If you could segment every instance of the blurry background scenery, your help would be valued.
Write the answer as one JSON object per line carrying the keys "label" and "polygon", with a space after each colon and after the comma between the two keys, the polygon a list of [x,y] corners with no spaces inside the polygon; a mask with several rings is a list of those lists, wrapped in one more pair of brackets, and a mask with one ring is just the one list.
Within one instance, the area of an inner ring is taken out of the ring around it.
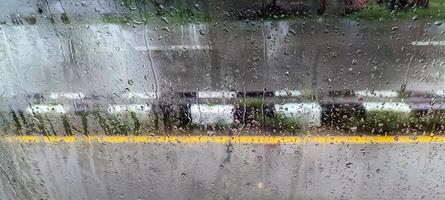
{"label": "blurry background scenery", "polygon": [[[64,135],[97,133],[136,134],[154,132],[158,133],[215,126],[228,130],[234,127],[243,130],[250,127],[297,132],[303,127],[323,127],[329,130],[338,129],[356,130],[367,129],[385,131],[396,129],[417,129],[425,111],[431,113],[431,94],[434,98],[435,108],[442,109],[437,99],[443,97],[444,69],[443,33],[444,3],[440,0],[284,0],[238,1],[134,0],[42,0],[22,1],[6,0],[1,8],[0,88],[3,129],[5,133],[21,134],[38,132],[46,134]],[[389,125],[384,129],[380,119],[372,124],[361,115],[366,109],[363,105],[365,98],[375,98],[379,101],[404,101],[416,113],[400,126]],[[283,117],[280,111],[305,113],[317,110],[311,119],[303,119],[299,116]],[[306,109],[298,105],[293,112],[283,103],[299,103],[317,102]],[[205,121],[202,109],[209,114],[225,110],[224,116]],[[428,130],[442,127],[442,116],[434,116]],[[199,92],[217,92],[199,97]],[[205,104],[209,108],[202,108],[193,104]],[[350,99],[339,99],[339,95]],[[220,104],[226,107],[211,106]]]}
{"label": "blurry background scenery", "polygon": [[445,0],[26,0],[1,0],[0,12],[0,199],[445,199],[443,149],[445,124]]}

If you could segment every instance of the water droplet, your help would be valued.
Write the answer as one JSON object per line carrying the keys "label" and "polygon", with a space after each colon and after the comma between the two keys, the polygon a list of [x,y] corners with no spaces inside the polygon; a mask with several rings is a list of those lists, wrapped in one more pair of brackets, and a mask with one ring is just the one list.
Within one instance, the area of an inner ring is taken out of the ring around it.
{"label": "water droplet", "polygon": [[143,22],[135,20],[133,20],[133,23],[137,25],[139,25],[143,23]]}
{"label": "water droplet", "polygon": [[355,59],[353,59],[352,62],[353,65],[355,65],[359,62]]}
{"label": "water droplet", "polygon": [[401,86],[401,92],[404,92],[406,90],[407,82],[404,82]]}
{"label": "water droplet", "polygon": [[430,104],[430,105],[434,105],[435,104],[437,99],[434,97],[432,99],[431,97]]}
{"label": "water droplet", "polygon": [[167,24],[169,23],[167,19],[165,17],[161,17],[160,19]]}
{"label": "water droplet", "polygon": [[163,30],[170,33],[171,32],[169,28],[167,27],[163,27],[162,30]]}
{"label": "water droplet", "polygon": [[216,132],[214,131],[207,131],[207,135],[212,136],[216,134]]}

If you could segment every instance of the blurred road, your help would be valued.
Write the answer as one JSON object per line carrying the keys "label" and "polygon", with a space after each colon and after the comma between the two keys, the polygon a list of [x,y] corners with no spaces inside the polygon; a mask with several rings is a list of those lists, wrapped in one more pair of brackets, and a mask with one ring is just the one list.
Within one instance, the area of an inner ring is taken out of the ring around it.
{"label": "blurred road", "polygon": [[[102,15],[113,11],[114,3],[102,4],[100,0],[90,4],[76,1],[51,1],[46,6],[40,1],[7,1],[0,11],[7,14],[0,16],[0,89],[0,113],[27,108],[33,103],[24,97],[39,93],[47,100],[72,99],[94,96],[99,103],[117,105],[107,112],[118,112],[128,108],[145,112],[152,107],[141,107],[123,96],[129,94],[148,102],[146,93],[194,92],[201,90],[273,91],[285,89],[322,92],[347,89],[443,91],[445,83],[445,25],[422,21],[362,22],[346,19],[317,18],[261,21],[223,21],[215,23],[188,23],[160,22],[145,24],[137,21],[130,24],[104,22]],[[412,144],[394,143],[331,143],[325,142],[275,144],[230,144],[226,142],[202,143],[124,143],[105,141],[96,141],[33,143],[6,140],[2,138],[0,142],[0,199],[250,199],[312,199],[316,200],[377,199],[397,199],[445,199],[444,142]],[[62,105],[43,105],[40,109],[52,112],[64,111]],[[10,121],[21,121],[27,126],[23,113],[13,114]],[[71,16],[69,23],[61,21],[61,12]],[[81,127],[88,123],[79,119],[71,127]],[[64,129],[67,123],[56,118],[63,123],[53,129]],[[143,126],[151,123],[144,121],[134,126]],[[89,126],[99,127],[97,123]]]}
{"label": "blurred road", "polygon": [[363,90],[367,89],[390,90],[443,91],[445,66],[443,35],[445,25],[438,26],[424,22],[408,23],[361,23],[349,20],[310,19],[306,20],[251,22],[232,22],[213,24],[152,24],[133,27],[125,25],[96,23],[90,24],[53,25],[46,23],[34,25],[0,26],[0,62],[2,97],[17,97],[8,103],[27,105],[23,100],[24,95],[40,93],[47,98],[53,93],[64,92],[82,93],[87,96],[96,95],[107,97],[99,101],[117,101],[118,97],[128,92],[138,93],[157,92],[162,93],[204,90],[220,90],[255,91],[288,89],[323,92],[331,90]]}
{"label": "blurred road", "polygon": [[443,199],[445,195],[444,158],[443,143],[400,144],[314,143],[280,144],[233,144],[209,143],[113,143],[107,142],[39,143],[7,142],[2,138],[0,160],[0,199],[371,199]]}

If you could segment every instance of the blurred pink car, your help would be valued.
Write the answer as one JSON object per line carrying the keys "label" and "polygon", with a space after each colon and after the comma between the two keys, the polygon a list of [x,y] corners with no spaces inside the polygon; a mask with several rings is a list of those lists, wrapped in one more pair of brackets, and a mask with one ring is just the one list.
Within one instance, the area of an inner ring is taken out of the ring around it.
{"label": "blurred pink car", "polygon": [[[368,0],[344,0],[346,12],[354,11],[359,10],[363,8],[368,4]],[[330,4],[333,5],[330,3],[336,0],[320,0],[320,5],[318,11],[319,14],[323,13]]]}
{"label": "blurred pink car", "polygon": [[364,8],[368,4],[368,0],[348,0],[348,6],[350,10],[358,10]]}

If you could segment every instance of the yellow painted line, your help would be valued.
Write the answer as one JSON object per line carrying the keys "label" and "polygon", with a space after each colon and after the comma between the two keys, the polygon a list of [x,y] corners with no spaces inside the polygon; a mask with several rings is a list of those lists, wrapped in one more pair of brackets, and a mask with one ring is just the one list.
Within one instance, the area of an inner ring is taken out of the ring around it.
{"label": "yellow painted line", "polygon": [[405,144],[428,143],[445,143],[445,136],[306,136],[302,137],[298,136],[2,136],[0,139],[8,142],[23,143],[108,143],[142,143],[165,144],[177,144],[181,143],[186,144],[200,144],[204,143],[225,144],[229,143],[238,144],[343,144]]}

